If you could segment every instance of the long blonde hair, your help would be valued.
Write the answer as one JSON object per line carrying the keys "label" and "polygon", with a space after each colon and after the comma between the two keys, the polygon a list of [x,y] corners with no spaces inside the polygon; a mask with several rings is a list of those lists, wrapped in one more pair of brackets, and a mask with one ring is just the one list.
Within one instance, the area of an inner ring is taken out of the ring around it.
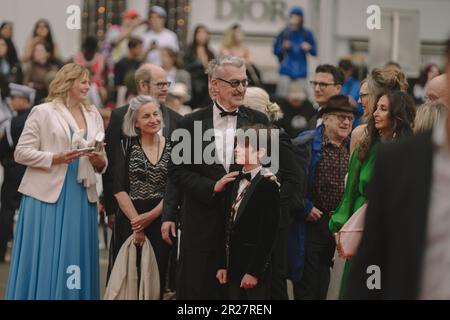
{"label": "long blonde hair", "polygon": [[[56,74],[49,87],[49,94],[45,101],[50,102],[56,100],[66,105],[68,101],[69,92],[72,87],[74,83],[77,79],[82,79],[86,77],[90,78],[90,74],[89,70],[85,67],[78,64],[72,63],[68,63],[61,68]],[[91,110],[91,106],[87,100],[82,102],[82,104],[87,110]]]}
{"label": "long blonde hair", "polygon": [[416,134],[420,133],[425,132],[432,129],[440,119],[446,116],[447,112],[447,107],[442,101],[436,100],[438,101],[428,101],[423,104],[417,108],[416,116],[414,123],[414,133]]}
{"label": "long blonde hair", "polygon": [[239,44],[237,42],[236,39],[236,35],[235,37],[236,32],[241,31],[241,27],[239,25],[235,24],[236,25],[233,25],[224,32],[223,40],[222,42],[222,46],[227,49],[231,49]]}
{"label": "long blonde hair", "polygon": [[244,99],[244,104],[250,108],[261,112],[265,114],[268,118],[271,123],[276,121],[282,118],[283,114],[278,104],[271,101],[268,93],[264,89],[257,87],[249,87],[246,91]]}

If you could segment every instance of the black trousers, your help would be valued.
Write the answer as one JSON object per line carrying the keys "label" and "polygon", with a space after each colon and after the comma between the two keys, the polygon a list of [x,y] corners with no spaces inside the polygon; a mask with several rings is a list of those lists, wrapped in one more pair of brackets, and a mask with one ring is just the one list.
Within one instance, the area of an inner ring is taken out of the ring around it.
{"label": "black trousers", "polygon": [[270,291],[272,300],[288,300],[287,285],[287,273],[288,239],[288,227],[284,227],[279,229],[271,258],[272,266],[271,283],[270,281],[271,289]]}
{"label": "black trousers", "polygon": [[159,272],[160,284],[160,297],[162,298],[165,291],[166,283],[166,276],[168,268],[168,264],[170,253],[170,246],[162,240],[161,229],[162,223],[160,217],[154,221],[152,223],[149,227],[145,229],[144,233],[149,240],[153,248],[157,262]]}
{"label": "black trousers", "polygon": [[13,235],[13,221],[14,215],[20,204],[21,194],[17,191],[24,172],[23,169],[15,165],[8,165],[4,164],[4,179],[1,190],[0,201],[0,261],[4,261],[8,241],[12,239]]}
{"label": "black trousers", "polygon": [[218,253],[215,251],[202,251],[186,250],[182,248],[181,249],[178,265],[177,290],[177,300],[189,300],[193,299],[202,300],[215,300],[223,298],[223,289],[220,285],[216,277],[218,266]]}
{"label": "black trousers", "polygon": [[166,288],[170,291],[176,291],[176,279],[177,275],[178,253],[178,238],[172,238],[173,244],[170,249],[168,268],[167,274],[166,277],[167,281]]}
{"label": "black trousers", "polygon": [[264,280],[265,279],[260,279],[255,287],[251,289],[245,289],[240,287],[241,282],[242,278],[238,280],[231,280],[227,285],[227,298],[231,300],[270,300],[270,288],[271,284],[270,281]]}
{"label": "black trousers", "polygon": [[302,278],[300,282],[294,283],[294,300],[325,300],[327,293],[330,280],[330,270],[332,266],[332,254],[330,257],[330,252],[334,252],[335,246],[330,237],[330,243],[305,243],[305,264]]}

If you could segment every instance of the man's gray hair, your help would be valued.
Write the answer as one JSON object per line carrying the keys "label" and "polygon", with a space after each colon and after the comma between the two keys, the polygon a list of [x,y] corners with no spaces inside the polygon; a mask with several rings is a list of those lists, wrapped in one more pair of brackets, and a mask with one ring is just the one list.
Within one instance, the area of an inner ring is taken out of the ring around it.
{"label": "man's gray hair", "polygon": [[211,60],[208,64],[206,71],[206,74],[208,74],[208,78],[211,79],[220,76],[220,72],[221,74],[225,65],[230,65],[239,68],[241,68],[245,66],[245,61],[241,58],[236,56],[228,55],[223,55],[219,57],[219,58]]}
{"label": "man's gray hair", "polygon": [[143,64],[145,65],[141,65],[135,72],[135,79],[136,89],[138,93],[139,91],[139,85],[141,81],[148,82],[146,81],[150,82],[152,77],[152,75],[151,71],[148,66],[149,65]]}
{"label": "man's gray hair", "polygon": [[[151,103],[157,106],[162,119],[162,116],[160,104],[157,99],[153,98],[152,96],[144,95],[139,95],[130,100],[129,107],[125,115],[123,123],[122,130],[125,136],[132,137],[140,136],[137,127],[136,129],[137,114],[138,110],[144,105]],[[161,122],[161,127],[163,127],[163,118]]]}

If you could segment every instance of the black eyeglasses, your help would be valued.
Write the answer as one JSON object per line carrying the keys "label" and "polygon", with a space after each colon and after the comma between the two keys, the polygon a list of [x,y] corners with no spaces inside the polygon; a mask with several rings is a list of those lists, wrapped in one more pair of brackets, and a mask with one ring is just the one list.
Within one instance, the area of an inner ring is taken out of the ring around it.
{"label": "black eyeglasses", "polygon": [[349,120],[350,123],[353,123],[354,119],[355,119],[353,115],[347,115],[341,114],[332,113],[330,114],[336,116],[336,118],[342,123],[346,121],[344,120]]}
{"label": "black eyeglasses", "polygon": [[164,87],[168,87],[167,88],[171,86],[171,82],[169,81],[165,82],[158,82],[154,83],[156,82],[152,83],[157,86],[158,89],[163,89]]}
{"label": "black eyeglasses", "polygon": [[231,87],[235,88],[239,87],[239,86],[241,83],[244,88],[247,87],[249,84],[249,80],[247,79],[240,80],[234,79],[229,81],[221,78],[216,78],[216,79],[224,82],[229,84]]}
{"label": "black eyeglasses", "polygon": [[314,88],[318,85],[321,90],[324,90],[327,86],[336,85],[336,83],[328,83],[322,82],[310,81],[310,86],[311,84],[312,88]]}

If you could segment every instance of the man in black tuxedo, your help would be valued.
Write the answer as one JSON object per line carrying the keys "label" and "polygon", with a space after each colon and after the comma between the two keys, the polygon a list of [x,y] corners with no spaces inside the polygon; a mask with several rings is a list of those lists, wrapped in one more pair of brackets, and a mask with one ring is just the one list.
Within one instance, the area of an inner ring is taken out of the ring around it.
{"label": "man in black tuxedo", "polygon": [[[218,259],[217,245],[219,232],[223,226],[223,221],[221,217],[221,203],[223,196],[222,192],[228,182],[233,181],[241,167],[231,162],[234,147],[234,136],[236,129],[249,124],[257,123],[268,124],[266,116],[259,112],[250,109],[242,105],[248,83],[244,61],[237,57],[225,56],[211,62],[208,70],[210,91],[216,100],[212,105],[185,116],[180,127],[184,129],[190,136],[188,160],[171,167],[170,172],[170,177],[183,194],[181,210],[181,224],[182,232],[181,239],[177,299],[217,299],[221,297],[219,283],[216,278]],[[171,229],[172,222],[165,220],[163,215],[163,235]],[[208,141],[204,141],[203,136],[206,131],[214,128],[214,132]],[[201,155],[213,153],[213,159],[207,159]],[[176,160],[177,145],[175,145],[172,160]],[[187,142],[182,139],[179,144]]]}
{"label": "man in black tuxedo", "polygon": [[[178,126],[183,117],[164,105],[167,96],[170,83],[167,82],[167,73],[160,66],[149,64],[144,64],[135,72],[135,79],[137,90],[139,95],[150,95],[156,98],[160,102],[164,125],[162,131],[163,136],[170,139],[171,134]],[[113,195],[112,188],[114,177],[114,155],[117,149],[121,147],[121,141],[124,137],[122,130],[122,125],[124,117],[128,109],[129,105],[125,105],[112,111],[111,115],[110,124],[106,130],[105,141],[106,145],[105,149],[107,154],[109,163],[107,170],[103,176],[104,199],[106,212],[108,216],[108,223],[111,227],[114,222],[114,218],[118,208],[117,203]]]}
{"label": "man in black tuxedo", "polygon": [[270,131],[266,142],[267,148],[263,147],[261,131],[269,131],[265,126],[258,124],[251,126],[245,127],[243,134],[253,130],[256,134],[255,142],[248,139],[238,139],[236,150],[236,163],[243,165],[243,170],[233,184],[229,184],[225,196],[223,218],[225,219],[222,236],[217,249],[221,254],[217,274],[217,278],[221,284],[227,284],[227,298],[234,300],[266,300],[271,298],[271,254],[274,248],[280,214],[280,194],[278,184],[267,177],[263,176],[260,160],[266,153],[270,153]]}
{"label": "man in black tuxedo", "polygon": [[[365,228],[362,240],[349,275],[349,280],[345,297],[351,299],[450,299],[450,279],[448,265],[450,258],[450,232],[448,227],[450,223],[450,116],[440,122],[429,132],[380,148],[375,165],[372,182],[368,195],[369,202],[366,217]],[[450,38],[447,42],[447,75],[450,75]],[[450,92],[450,81],[447,81],[447,92]]]}

